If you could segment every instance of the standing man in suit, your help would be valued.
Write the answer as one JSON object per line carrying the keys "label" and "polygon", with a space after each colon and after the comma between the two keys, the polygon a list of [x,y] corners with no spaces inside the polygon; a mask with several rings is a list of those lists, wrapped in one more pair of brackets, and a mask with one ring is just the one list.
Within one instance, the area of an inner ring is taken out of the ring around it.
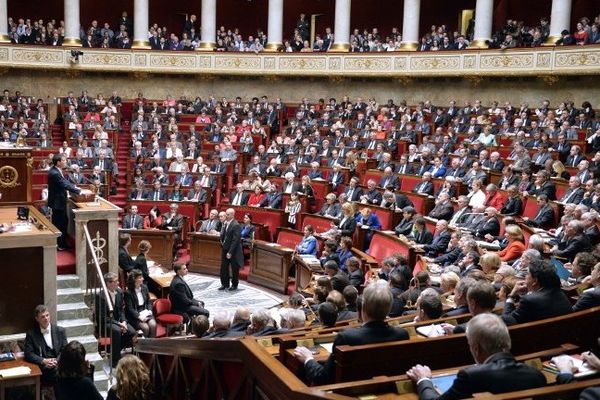
{"label": "standing man in suit", "polygon": [[132,269],[136,268],[136,265],[132,258],[128,253],[128,249],[131,243],[131,235],[128,233],[123,233],[119,235],[119,248],[118,253],[119,267],[123,269],[127,273],[131,271]]}
{"label": "standing man in suit", "polygon": [[[229,289],[231,291],[237,290],[238,284],[238,278],[239,270],[243,264],[243,255],[241,239],[241,228],[239,224],[235,219],[235,210],[231,208],[226,210],[226,219],[223,227],[221,230],[222,258],[220,275],[221,281],[221,286],[219,290]],[[229,270],[231,265],[231,275]],[[231,278],[231,287],[230,285]]]}
{"label": "standing man in suit", "polygon": [[36,321],[36,325],[26,333],[24,352],[25,360],[39,366],[42,372],[41,382],[48,384],[55,384],[57,376],[57,359],[63,347],[67,345],[67,338],[65,329],[56,325],[51,323],[51,318],[48,308],[44,305],[37,305],[34,310],[34,316]]}
{"label": "standing man in suit", "polygon": [[181,233],[183,228],[184,220],[183,215],[178,213],[178,204],[172,203],[170,206],[170,212],[163,216],[163,221],[162,228],[168,230],[175,232],[174,241],[173,256],[175,261],[176,250],[177,246],[181,239]]}
{"label": "standing man in suit", "polygon": [[143,229],[143,217],[138,214],[138,209],[137,205],[132,205],[130,208],[130,213],[125,216],[123,220],[123,229]]}
{"label": "standing man in suit", "polygon": [[65,156],[61,154],[55,154],[52,159],[52,166],[48,172],[48,198],[47,200],[48,208],[52,210],[52,223],[60,230],[61,234],[57,239],[59,252],[68,248],[67,238],[68,218],[66,207],[67,191],[77,194],[84,193],[92,193],[88,190],[83,190],[78,188],[66,179],[63,174],[62,169],[65,168],[67,160]]}
{"label": "standing man in suit", "polygon": [[187,266],[184,264],[175,264],[173,268],[175,273],[170,286],[170,299],[172,303],[172,311],[177,314],[183,315],[185,320],[190,321],[195,315],[202,315],[209,316],[209,312],[204,307],[204,303],[198,300],[194,299],[192,290],[184,279],[188,272]]}
{"label": "standing man in suit", "polygon": [[459,371],[451,387],[441,395],[437,393],[431,380],[432,376],[430,368],[422,365],[417,365],[407,371],[407,375],[416,384],[420,400],[447,399],[458,399],[472,397],[472,393],[489,392],[495,394],[523,390],[546,386],[546,379],[542,373],[536,369],[525,364],[517,362],[510,352],[511,340],[507,327],[498,316],[490,313],[483,313],[472,318],[467,325],[467,339],[473,357],[477,364],[463,369]]}
{"label": "standing man in suit", "polygon": [[132,339],[136,334],[135,329],[126,321],[125,312],[124,293],[119,287],[118,275],[113,272],[109,272],[104,275],[104,279],[113,309],[112,316],[110,315],[104,294],[99,294],[96,300],[96,304],[98,308],[96,312],[97,323],[101,332],[110,332],[111,342],[112,364],[114,369],[121,357],[121,351]]}
{"label": "standing man in suit", "polygon": [[359,327],[343,330],[335,338],[332,353],[323,365],[315,360],[311,351],[303,346],[296,347],[293,355],[303,364],[308,380],[317,385],[325,384],[333,382],[335,377],[335,347],[345,345],[351,346],[402,340],[409,340],[409,335],[405,329],[388,325],[385,320],[391,309],[393,297],[386,281],[381,280],[367,286],[364,290],[363,294],[362,315],[363,325]]}

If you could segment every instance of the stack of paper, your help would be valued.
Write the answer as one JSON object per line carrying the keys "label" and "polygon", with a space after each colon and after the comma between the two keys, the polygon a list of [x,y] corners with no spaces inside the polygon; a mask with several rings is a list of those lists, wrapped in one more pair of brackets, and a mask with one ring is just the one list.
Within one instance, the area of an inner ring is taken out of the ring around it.
{"label": "stack of paper", "polygon": [[8,378],[22,376],[26,376],[31,374],[31,370],[29,367],[23,366],[19,366],[21,367],[16,367],[4,369],[0,370],[0,377],[4,378]]}

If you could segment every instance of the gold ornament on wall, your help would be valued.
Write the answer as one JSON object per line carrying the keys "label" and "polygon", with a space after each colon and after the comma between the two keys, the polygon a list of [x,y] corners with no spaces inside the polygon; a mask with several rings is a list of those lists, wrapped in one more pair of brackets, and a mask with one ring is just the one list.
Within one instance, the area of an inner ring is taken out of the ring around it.
{"label": "gold ornament on wall", "polygon": [[13,188],[22,185],[18,181],[19,175],[17,170],[13,167],[8,165],[0,168],[0,187],[5,188]]}
{"label": "gold ornament on wall", "polygon": [[545,75],[538,77],[543,80],[546,85],[551,86],[559,82],[560,78],[558,76],[552,75]]}

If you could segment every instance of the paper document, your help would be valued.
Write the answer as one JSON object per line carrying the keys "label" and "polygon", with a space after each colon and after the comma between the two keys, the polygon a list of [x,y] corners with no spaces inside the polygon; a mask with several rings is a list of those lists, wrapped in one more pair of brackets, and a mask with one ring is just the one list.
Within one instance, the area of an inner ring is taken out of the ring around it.
{"label": "paper document", "polygon": [[28,367],[24,366],[19,366],[21,367],[16,367],[4,369],[0,370],[0,377],[5,378],[30,375],[32,370]]}

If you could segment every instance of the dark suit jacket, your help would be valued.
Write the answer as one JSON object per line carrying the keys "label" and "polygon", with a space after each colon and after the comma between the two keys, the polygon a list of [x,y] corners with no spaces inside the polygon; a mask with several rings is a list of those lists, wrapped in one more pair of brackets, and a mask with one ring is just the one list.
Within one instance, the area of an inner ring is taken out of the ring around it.
{"label": "dark suit jacket", "polygon": [[567,190],[563,196],[560,200],[562,202],[572,203],[575,204],[579,204],[583,198],[584,194],[584,190],[582,188],[578,188],[574,190],[571,189]]}
{"label": "dark suit jacket", "polygon": [[[412,166],[412,165],[407,163],[405,167],[402,165],[398,165],[396,170],[395,172],[397,173],[412,174],[414,170]],[[403,170],[404,168],[404,172],[400,172]]]}
{"label": "dark suit jacket", "polygon": [[401,340],[406,340],[410,337],[404,328],[392,327],[381,321],[372,321],[364,324],[361,327],[348,329],[339,332],[334,341],[332,354],[323,365],[314,360],[308,361],[305,365],[306,373],[308,380],[318,385],[332,383],[334,379],[335,369],[335,347],[343,345],[348,345],[353,346],[376,343],[380,343]]}
{"label": "dark suit jacket", "polygon": [[[165,200],[167,199],[166,192],[164,189],[162,189],[158,192],[159,194],[159,200]],[[154,200],[155,192],[155,190],[151,190],[153,191],[149,192],[146,198],[146,200]]]}
{"label": "dark suit jacket", "polygon": [[66,210],[66,198],[67,200],[66,192],[69,191],[76,194],[80,194],[80,189],[64,178],[59,169],[53,166],[48,170],[48,196],[47,203],[48,207],[54,210]]}
{"label": "dark suit jacket", "polygon": [[449,201],[443,204],[438,204],[433,208],[429,214],[429,216],[436,219],[440,219],[448,221],[451,219],[454,213],[454,209],[451,203]]}
{"label": "dark suit jacket", "polygon": [[[36,323],[35,327],[27,332],[26,335],[24,347],[24,352],[25,360],[38,365],[41,369],[45,377],[52,378],[52,375],[57,371],[54,369],[48,369],[42,366],[42,362],[44,358],[54,358],[46,352],[46,343],[40,329],[39,325]],[[65,329],[54,324],[50,325],[53,348],[57,356],[67,343],[67,337]]]}
{"label": "dark suit jacket", "polygon": [[[206,203],[207,199],[207,191],[203,188],[200,189],[200,194],[198,198],[198,203],[202,204]],[[192,200],[196,194],[194,189],[190,189],[188,193],[187,198],[188,200]]]}
{"label": "dark suit jacket", "polygon": [[509,197],[504,205],[500,211],[502,215],[509,216],[521,215],[522,211],[522,200],[518,197]]}
{"label": "dark suit jacket", "polygon": [[118,323],[126,321],[125,315],[125,311],[124,292],[118,287],[115,294],[115,301],[113,305],[113,311],[112,318],[109,319],[109,310],[107,306],[105,298],[103,293],[99,293],[97,296],[96,309],[96,318],[98,324],[103,323],[107,326],[109,326],[113,323]]}
{"label": "dark suit jacket", "polygon": [[569,237],[566,241],[562,241],[558,243],[558,250],[554,254],[558,257],[562,257],[568,259],[571,263],[579,252],[583,252],[590,251],[592,247],[589,240],[587,236],[582,234],[573,237]]}
{"label": "dark suit jacket", "polygon": [[263,199],[260,203],[260,207],[267,207],[275,209],[277,209],[281,208],[282,202],[282,194],[279,192],[269,192]]}
{"label": "dark suit jacket", "polygon": [[341,209],[341,207],[339,203],[334,203],[330,205],[330,204],[325,203],[319,212],[319,215],[326,216],[334,217],[338,217],[340,213]]}
{"label": "dark suit jacket", "polygon": [[573,307],[574,312],[598,306],[600,305],[600,286],[596,286],[595,288],[584,292],[580,295],[578,301]]}
{"label": "dark suit jacket", "polygon": [[530,293],[521,297],[518,309],[513,302],[506,302],[504,311],[502,317],[507,325],[519,324],[559,316],[571,313],[573,309],[568,298],[560,288],[553,289],[542,289],[536,292]]}
{"label": "dark suit jacket", "polygon": [[[246,205],[248,201],[249,195],[248,193],[244,192],[242,192],[241,195],[242,196],[241,200],[240,205]],[[237,192],[238,191],[233,191],[229,196],[229,203],[232,204]]]}
{"label": "dark suit jacket", "polygon": [[416,185],[413,189],[413,192],[422,194],[433,195],[434,191],[434,186],[432,182],[428,181],[426,182],[421,182]]}
{"label": "dark suit jacket", "polygon": [[385,177],[385,176],[380,179],[379,186],[385,188],[393,187],[392,188],[393,192],[394,191],[400,188],[400,182],[397,176],[393,175],[389,177]]}
{"label": "dark suit jacket", "polygon": [[[130,195],[130,200],[134,200],[137,199],[138,195],[138,190],[136,189],[132,191]],[[146,190],[142,190],[142,194],[141,198],[142,200],[146,200],[147,199],[149,194]]]}
{"label": "dark suit jacket", "polygon": [[123,222],[123,229],[133,229],[131,228],[139,229],[143,229],[143,223],[144,217],[140,215],[135,215],[135,225],[133,224],[134,216],[133,214],[128,214],[124,217]]}
{"label": "dark suit jacket", "polygon": [[459,371],[451,387],[444,394],[438,395],[431,380],[422,380],[417,387],[419,399],[424,400],[442,399],[446,400],[468,398],[474,393],[489,392],[496,394],[542,387],[546,385],[546,379],[540,371],[523,363],[517,362],[511,353],[496,353],[487,359],[484,363],[468,367]]}
{"label": "dark suit jacket", "polygon": [[488,219],[480,225],[478,227],[476,231],[476,236],[482,238],[487,234],[491,234],[493,236],[498,236],[500,231],[500,226],[499,222],[497,218]]}
{"label": "dark suit jacket", "polygon": [[129,272],[130,271],[136,267],[136,265],[132,258],[124,247],[119,246],[119,265],[125,272]]}
{"label": "dark suit jacket", "polygon": [[137,327],[139,323],[139,311],[140,307],[147,310],[152,310],[152,303],[150,300],[148,288],[144,283],[141,287],[141,292],[144,300],[144,304],[142,306],[138,306],[138,300],[135,292],[125,291],[125,313],[127,320],[132,326]]}
{"label": "dark suit jacket", "polygon": [[171,227],[173,232],[180,234],[183,227],[184,219],[183,215],[181,214],[176,214],[171,220],[170,222],[166,222],[168,221],[167,215],[163,215],[163,223],[162,227],[165,228]]}
{"label": "dark suit jacket", "polygon": [[548,204],[543,207],[543,208],[539,210],[534,219],[526,221],[528,225],[532,225],[536,227],[540,227],[546,229],[553,227],[554,223],[555,214],[553,208]]}
{"label": "dark suit jacket", "polygon": [[181,276],[175,275],[171,283],[170,288],[170,298],[172,306],[172,311],[177,314],[185,314],[187,310],[190,306],[196,306],[200,303],[194,299],[193,294],[189,286]]}
{"label": "dark suit jacket", "polygon": [[[353,192],[351,198],[348,198],[348,201],[352,202],[359,201],[361,195],[362,197],[363,193],[363,190],[360,188],[356,187]],[[347,196],[349,192],[350,192],[351,188],[348,186],[344,191],[344,192]]]}
{"label": "dark suit jacket", "polygon": [[222,255],[223,258],[227,253],[231,254],[231,262],[236,261],[240,267],[243,265],[243,253],[241,241],[241,226],[235,219],[230,222],[226,230],[224,226],[221,230]]}
{"label": "dark suit jacket", "polygon": [[[356,229],[356,221],[354,218],[350,217],[346,219],[346,221],[343,221],[343,218],[340,221],[340,225],[338,226],[341,231],[341,235],[344,236],[352,237]],[[342,220],[343,224],[342,226]]]}
{"label": "dark suit jacket", "polygon": [[538,189],[534,187],[533,189],[529,191],[529,194],[536,196],[540,195],[541,194],[545,194],[548,196],[548,200],[556,200],[556,190],[555,186],[552,182],[548,181],[547,181]]}
{"label": "dark suit jacket", "polygon": [[437,254],[444,253],[447,249],[448,245],[450,241],[451,235],[449,231],[445,231],[441,233],[434,235],[431,243],[424,246],[424,250],[430,255],[435,257],[439,255]]}
{"label": "dark suit jacket", "polygon": [[402,219],[399,224],[395,227],[395,230],[396,234],[400,235],[401,234],[407,236],[411,234],[413,227],[414,222],[411,218],[411,220],[406,220]]}

